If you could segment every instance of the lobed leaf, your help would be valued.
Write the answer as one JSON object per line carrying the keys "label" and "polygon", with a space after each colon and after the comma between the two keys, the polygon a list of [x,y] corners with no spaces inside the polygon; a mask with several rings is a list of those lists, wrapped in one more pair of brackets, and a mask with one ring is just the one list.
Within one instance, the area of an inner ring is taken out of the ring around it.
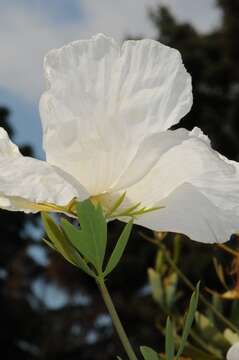
{"label": "lobed leaf", "polygon": [[50,240],[50,241],[44,239],[45,242],[52,248],[58,251],[67,261],[81,269],[89,275],[94,276],[94,273],[90,270],[85,261],[71,244],[65,236],[61,229],[47,213],[42,213],[41,215],[45,230]]}
{"label": "lobed leaf", "polygon": [[92,263],[98,272],[98,273],[102,271],[102,267],[105,254],[106,247],[107,241],[107,224],[104,216],[103,211],[100,205],[94,206],[89,199],[82,202],[77,203],[76,208],[77,213],[80,223],[80,228],[78,228],[73,225],[66,219],[62,219],[61,222],[62,227],[68,238],[74,247],[83,255],[87,262]]}
{"label": "lobed leaf", "polygon": [[82,202],[80,202],[76,205],[76,209],[80,224],[81,228],[81,238],[87,243],[86,245],[88,248],[88,252],[92,254],[95,260],[94,264],[97,270],[101,272],[105,254],[107,242],[107,225],[106,221],[101,205],[97,203],[96,208],[89,199]]}

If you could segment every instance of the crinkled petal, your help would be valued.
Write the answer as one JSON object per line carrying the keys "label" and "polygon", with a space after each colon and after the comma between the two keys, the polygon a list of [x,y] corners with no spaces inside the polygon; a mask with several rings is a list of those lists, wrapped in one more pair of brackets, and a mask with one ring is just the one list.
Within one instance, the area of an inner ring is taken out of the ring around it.
{"label": "crinkled petal", "polygon": [[11,157],[11,158],[18,157],[20,156],[20,152],[17,146],[13,143],[11,141],[8,136],[7,132],[1,126],[0,129],[0,158]]}
{"label": "crinkled petal", "polygon": [[[208,140],[197,128],[191,132],[184,130],[184,138],[180,137],[183,141],[177,141],[177,133],[175,133],[175,137],[171,137],[171,147],[160,157],[158,161],[149,173],[139,182],[128,189],[127,192],[130,198],[137,199],[148,206],[153,206],[154,203],[166,197],[179,186],[186,182],[194,184],[201,179],[207,179],[210,183],[210,179],[219,174],[233,183],[239,180],[234,166],[230,163],[224,160],[217,152],[212,149]],[[235,194],[237,200],[239,200],[238,196]],[[220,191],[223,197],[223,191]]]}
{"label": "crinkled petal", "polygon": [[[191,237],[192,239],[204,242],[218,242],[227,241],[232,233],[239,230],[239,164],[235,162],[227,160],[211,148],[207,137],[205,137],[199,129],[195,129],[191,132],[187,132],[185,139],[176,145],[173,141],[171,148],[163,154],[153,168],[139,183],[135,184],[127,189],[127,200],[132,204],[140,202],[145,206],[151,207],[158,206],[165,206],[165,209],[159,211],[148,213],[146,217],[141,219],[142,224],[146,221],[145,226],[150,227],[150,222],[154,230],[163,230],[181,232]],[[185,184],[192,187],[195,191],[191,192],[183,191]],[[200,229],[203,224],[204,231]],[[209,231],[211,225],[212,231]]]}
{"label": "crinkled petal", "polygon": [[[189,110],[192,103],[191,80],[182,63],[181,56],[177,51],[152,40],[128,41],[122,45],[103,35],[97,35],[91,39],[74,42],[60,49],[51,51],[45,58],[45,74],[50,87],[43,95],[40,102],[40,109],[43,126],[44,146],[46,151],[47,159],[50,163],[60,167],[78,179],[92,195],[111,190],[113,185],[128,184],[133,182],[129,177],[125,180],[125,174],[133,160],[149,142],[147,138],[170,127],[179,121]],[[140,177],[149,171],[149,167],[142,162]],[[138,177],[132,172],[133,178]]]}
{"label": "crinkled petal", "polygon": [[116,183],[112,185],[111,191],[115,191],[124,189],[139,182],[152,170],[159,160],[159,158],[171,148],[182,143],[188,136],[187,130],[183,129],[177,129],[179,130],[162,132],[147,137],[140,145],[136,153],[120,177],[118,178]]}
{"label": "crinkled petal", "polygon": [[28,212],[36,212],[35,203],[50,203],[62,206],[66,205],[75,197],[82,199],[88,198],[88,193],[80,184],[73,180],[68,175],[43,161],[37,160],[29,157],[25,157],[21,155],[18,149],[9,139],[5,130],[0,127],[0,207],[10,210],[22,210]]}
{"label": "crinkled petal", "polygon": [[228,159],[218,154],[219,157],[224,164],[227,164],[228,171],[215,171],[213,177],[210,172],[204,174],[192,180],[193,185],[200,189],[203,194],[218,207],[227,210],[231,210],[239,216],[239,163]]}
{"label": "crinkled petal", "polygon": [[239,230],[239,218],[234,212],[216,207],[212,202],[195,187],[188,183],[184,183],[175,190],[166,198],[157,203],[157,206],[162,206],[162,208],[145,214],[139,217],[135,222],[138,224],[156,231],[162,231],[179,233],[184,234],[193,240],[204,243],[221,243],[229,240],[231,235],[232,234]]}

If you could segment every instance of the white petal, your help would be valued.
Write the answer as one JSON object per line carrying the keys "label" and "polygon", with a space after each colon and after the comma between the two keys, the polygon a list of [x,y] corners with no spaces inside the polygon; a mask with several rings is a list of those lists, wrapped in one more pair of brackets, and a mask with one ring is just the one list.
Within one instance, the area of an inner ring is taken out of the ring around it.
{"label": "white petal", "polygon": [[[189,111],[192,102],[191,81],[183,66],[179,52],[152,40],[128,41],[122,46],[113,40],[103,35],[99,35],[89,40],[85,40],[74,42],[60,49],[51,51],[45,58],[45,74],[51,88],[41,97],[40,110],[43,124],[44,142],[47,158],[50,163],[60,167],[75,177],[84,185],[91,194],[109,191],[125,173],[132,161],[148,141],[146,137],[166,129],[176,123]],[[133,182],[125,179],[121,183]],[[145,172],[149,170],[146,165]]]}
{"label": "white petal", "polygon": [[13,144],[9,138],[7,133],[4,128],[0,127],[0,157],[5,157],[9,156],[10,157],[16,157],[20,155],[20,153],[18,148],[14,143]]}
{"label": "white petal", "polygon": [[58,205],[67,205],[72,198],[76,197],[84,200],[88,195],[84,188],[73,180],[66,174],[62,171],[42,161],[27,157],[22,156],[16,146],[9,139],[4,129],[0,128],[0,207],[11,210],[21,210],[34,212],[33,203],[52,203]]}
{"label": "white petal", "polygon": [[[127,191],[128,195],[138,201],[142,201],[145,205],[152,206],[155,202],[168,196],[172,191],[185,182],[190,182],[206,174],[213,174],[212,177],[217,172],[225,174],[225,176],[234,172],[234,168],[223,160],[221,158],[216,152],[212,150],[209,143],[199,133],[195,136],[196,131],[190,132],[186,131],[182,132],[171,132],[175,135],[168,137],[169,144],[168,151],[164,152],[150,172],[139,182],[131,187]],[[167,136],[167,131],[164,135]],[[178,135],[181,138],[177,139]]]}
{"label": "white petal", "polygon": [[160,157],[165,153],[173,146],[179,145],[181,143],[188,137],[188,132],[184,129],[177,129],[179,130],[162,132],[147,137],[140,145],[136,153],[129,164],[115,184],[112,185],[112,191],[121,190],[136,184],[148,174],[154,167],[158,162]]}
{"label": "white petal", "polygon": [[232,210],[238,217],[239,215],[239,163],[234,161],[229,160],[219,154],[218,155],[220,158],[228,167],[228,171],[222,171],[218,170],[214,172],[213,177],[211,173],[206,173],[192,180],[191,183],[197,187],[205,196],[219,208],[227,210]]}
{"label": "white petal", "polygon": [[233,233],[239,230],[239,218],[234,212],[223,210],[217,207],[211,202],[195,187],[190,184],[185,183],[172,192],[168,197],[158,202],[157,206],[163,206],[164,208],[146,214],[138,218],[136,223],[156,231],[166,231],[185,234],[186,235],[193,240],[205,243],[221,243],[227,241]]}
{"label": "white petal", "polygon": [[[179,142],[175,147],[175,138],[172,142],[172,147],[161,156],[159,160],[150,172],[138,183],[127,189],[127,198],[132,204],[141,201],[142,205],[147,206],[155,206],[159,205],[166,206],[166,209],[155,213],[149,213],[147,216],[147,227],[152,220],[152,228],[156,229],[158,220],[158,230],[179,231],[191,237],[195,240],[207,242],[216,242],[227,241],[232,233],[239,230],[239,164],[228,160],[220,155],[211,148],[208,139],[197,129],[190,132],[184,132],[184,141]],[[178,189],[183,189],[185,184],[193,186],[194,191],[189,193]],[[211,224],[204,224],[204,230],[200,230],[202,234],[197,233],[197,228],[201,228],[203,221],[210,221]],[[213,230],[206,235],[211,225]],[[206,215],[200,219],[200,212],[203,216],[204,210]],[[145,222],[144,218],[139,221]],[[165,217],[160,216],[165,213]],[[170,223],[172,226],[170,230]]]}
{"label": "white petal", "polygon": [[227,353],[227,360],[238,360],[239,358],[239,343],[235,343],[235,344],[231,346]]}

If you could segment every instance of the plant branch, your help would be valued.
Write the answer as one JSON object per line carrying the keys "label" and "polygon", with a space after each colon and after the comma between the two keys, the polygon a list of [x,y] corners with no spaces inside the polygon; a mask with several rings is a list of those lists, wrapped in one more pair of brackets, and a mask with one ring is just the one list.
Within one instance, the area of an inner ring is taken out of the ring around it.
{"label": "plant branch", "polygon": [[111,317],[114,326],[117,332],[123,346],[130,360],[137,360],[137,358],[133,349],[130,343],[125,331],[119,318],[111,298],[107,288],[105,284],[104,279],[100,278],[97,279],[97,284],[100,290],[103,299]]}
{"label": "plant branch", "polygon": [[[191,290],[195,291],[195,287],[191,282],[177,266],[172,259],[167,250],[165,246],[159,242],[141,233],[144,239],[155,245],[160,248],[163,252],[165,256],[165,258],[169,264],[176,272],[181,279]],[[214,314],[219,320],[238,334],[239,334],[239,329],[232,323],[221,314],[202,294],[199,294],[199,298],[203,304],[207,306]]]}

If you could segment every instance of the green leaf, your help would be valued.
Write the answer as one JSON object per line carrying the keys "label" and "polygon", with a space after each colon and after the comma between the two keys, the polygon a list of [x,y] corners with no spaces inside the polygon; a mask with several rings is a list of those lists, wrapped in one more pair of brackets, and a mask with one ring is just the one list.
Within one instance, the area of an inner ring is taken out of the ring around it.
{"label": "green leaf", "polygon": [[67,237],[72,244],[86,259],[88,261],[94,264],[95,263],[95,259],[94,254],[91,253],[89,249],[88,244],[85,240],[80,231],[77,227],[72,224],[67,220],[63,218],[61,220],[61,225]]}
{"label": "green leaf", "polygon": [[42,212],[41,214],[44,227],[47,234],[53,245],[57,250],[57,251],[61,253],[64,258],[71,263],[75,265],[76,265],[75,258],[74,260],[74,256],[72,253],[72,248],[66,243],[64,235],[61,230],[58,226],[48,214]]}
{"label": "green leaf", "polygon": [[90,200],[86,200],[78,203],[76,207],[77,212],[81,228],[82,235],[85,239],[89,241],[89,248],[95,256],[96,261],[95,265],[100,271],[102,268],[103,262],[105,254],[107,242],[107,225],[106,221],[101,205],[99,204],[95,207]]}
{"label": "green leaf", "polygon": [[112,272],[119,262],[122,256],[126,246],[129,239],[133,224],[133,220],[130,221],[130,222],[126,224],[123,231],[120,236],[113,251],[107,264],[106,268],[104,272],[104,276],[106,276],[111,272]]}
{"label": "green leaf", "polygon": [[165,345],[166,359],[169,360],[173,360],[174,358],[174,351],[175,347],[174,345],[173,328],[172,323],[169,317],[167,319],[166,330]]}
{"label": "green leaf", "polygon": [[42,239],[52,250],[57,251],[57,250],[52,242],[46,239],[47,238],[42,238]]}
{"label": "green leaf", "polygon": [[141,345],[140,350],[145,360],[158,360],[160,359],[156,351],[155,351],[149,347],[143,346],[142,347]]}
{"label": "green leaf", "polygon": [[185,322],[182,336],[180,345],[175,360],[178,360],[182,353],[186,343],[191,327],[193,322],[197,307],[198,303],[199,293],[199,289],[200,283],[198,283],[195,291],[192,295],[190,301],[189,309],[187,315],[186,313],[186,318]]}
{"label": "green leaf", "polygon": [[76,208],[80,223],[80,230],[74,226],[68,221],[66,219],[62,219],[61,223],[64,230],[67,236],[71,242],[85,258],[85,259],[93,264],[98,272],[101,272],[106,249],[107,239],[107,224],[104,216],[103,211],[100,205],[94,206],[89,199],[82,202],[77,203]]}
{"label": "green leaf", "polygon": [[48,245],[58,251],[67,261],[76,266],[80,268],[89,275],[94,276],[94,274],[89,268],[84,260],[80,255],[67,239],[64,234],[60,228],[47,213],[42,212],[41,215],[45,230],[51,242],[50,242],[45,239],[44,240]]}

